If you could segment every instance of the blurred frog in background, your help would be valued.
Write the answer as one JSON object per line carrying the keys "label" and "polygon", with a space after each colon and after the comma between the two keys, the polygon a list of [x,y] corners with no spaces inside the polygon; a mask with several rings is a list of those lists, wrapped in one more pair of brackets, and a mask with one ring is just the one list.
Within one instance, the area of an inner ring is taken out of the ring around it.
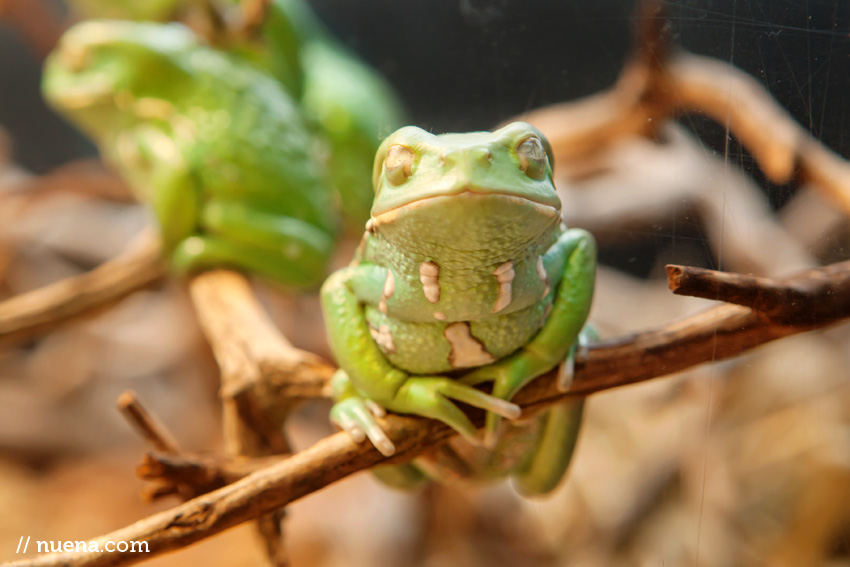
{"label": "blurred frog in background", "polygon": [[296,100],[277,81],[253,65],[200,43],[196,35],[183,25],[107,20],[82,22],[66,32],[44,66],[43,91],[46,101],[96,141],[103,155],[127,179],[141,201],[150,205],[160,226],[164,250],[178,271],[190,271],[225,265],[256,273],[294,289],[315,286],[323,278],[339,225],[339,210],[314,138],[302,116]]}
{"label": "blurred frog in background", "polygon": [[91,17],[115,19],[123,19],[145,21],[166,21],[172,19],[176,13],[180,3],[176,0],[68,0],[73,12],[84,17]]}
{"label": "blurred frog in background", "polygon": [[[572,378],[572,363],[576,346],[594,338],[585,325],[593,296],[597,252],[592,235],[581,229],[568,229],[561,220],[561,203],[553,184],[551,148],[542,133],[527,123],[515,122],[493,132],[434,135],[415,127],[404,127],[387,138],[377,152],[374,168],[375,197],[370,219],[354,263],[328,277],[321,294],[329,341],[340,368],[332,381],[335,403],[330,419],[360,442],[367,438],[387,457],[396,449],[375,418],[387,410],[441,420],[484,451],[469,451],[471,458],[454,459],[475,476],[512,475],[523,494],[542,494],[553,490],[565,473],[578,434],[582,410],[581,400],[562,404],[523,424],[511,424],[506,434],[500,434],[500,418],[518,419],[521,409],[509,400],[531,380],[561,365],[559,385],[566,390]],[[406,465],[378,467],[374,472],[391,485],[410,486],[443,473],[421,462]],[[487,411],[483,441],[459,404]],[[484,383],[493,384],[490,395],[475,387]]]}
{"label": "blurred frog in background", "polygon": [[153,2],[132,1],[76,0],[78,11],[82,16],[154,20],[179,19],[191,26],[217,48],[245,59],[277,78],[300,104],[302,114],[312,128],[321,133],[328,146],[327,160],[331,179],[339,195],[348,226],[359,230],[368,218],[372,200],[371,167],[374,154],[382,139],[405,122],[403,107],[393,89],[381,75],[364,63],[332,36],[303,0],[157,0]]}

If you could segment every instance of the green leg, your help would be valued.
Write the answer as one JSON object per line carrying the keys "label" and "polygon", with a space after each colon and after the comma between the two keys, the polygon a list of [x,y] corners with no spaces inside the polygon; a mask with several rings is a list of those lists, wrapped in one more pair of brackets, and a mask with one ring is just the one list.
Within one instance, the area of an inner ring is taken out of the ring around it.
{"label": "green leg", "polygon": [[120,167],[123,174],[129,181],[138,199],[150,206],[156,218],[165,251],[170,252],[184,239],[196,232],[199,213],[199,189],[184,159],[169,134],[150,124],[144,124],[120,134],[113,148],[104,148],[104,152]]}
{"label": "green leg", "polygon": [[584,399],[569,401],[552,408],[540,418],[543,422],[538,441],[521,470],[514,475],[515,488],[525,496],[543,495],[553,490],[565,475],[575,447],[580,429],[583,411]]}
{"label": "green leg", "polygon": [[429,478],[424,474],[420,468],[411,463],[397,465],[380,465],[372,468],[371,471],[381,482],[392,488],[407,490],[414,490],[424,485],[429,482]]}
{"label": "green leg", "polygon": [[[463,383],[473,385],[493,381],[492,395],[508,401],[523,387],[534,378],[548,371],[567,359],[583,327],[590,309],[595,281],[596,252],[594,240],[587,232],[579,229],[572,229],[565,232],[547,253],[544,259],[545,265],[556,265],[566,257],[566,262],[562,275],[558,282],[552,310],[545,324],[532,341],[517,353],[497,362],[473,371],[462,378]],[[501,417],[488,412],[485,425],[485,443],[492,447],[495,443]]]}
{"label": "green leg", "polygon": [[174,263],[179,269],[187,271],[231,265],[257,273],[284,285],[302,288],[316,285],[323,277],[333,245],[333,238],[314,226],[294,218],[282,217],[261,212],[241,204],[214,202],[204,207],[201,220],[207,235],[190,237],[179,244],[173,256]]}
{"label": "green leg", "polygon": [[[527,496],[544,495],[553,490],[565,475],[575,448],[582,420],[584,403],[584,399],[571,399],[552,408],[541,417],[542,423],[541,431],[534,449],[529,452],[528,457],[514,478],[517,490]],[[578,347],[582,348],[598,339],[598,335],[593,327],[588,324],[582,330],[566,361],[563,361],[558,378],[567,384],[567,389],[572,380],[574,358]]]}
{"label": "green leg", "polygon": [[233,267],[263,276],[271,280],[295,287],[308,287],[315,284],[315,277],[304,277],[304,274],[281,260],[280,256],[215,236],[193,236],[180,243],[172,253],[172,263],[179,272],[192,272],[225,267]]}

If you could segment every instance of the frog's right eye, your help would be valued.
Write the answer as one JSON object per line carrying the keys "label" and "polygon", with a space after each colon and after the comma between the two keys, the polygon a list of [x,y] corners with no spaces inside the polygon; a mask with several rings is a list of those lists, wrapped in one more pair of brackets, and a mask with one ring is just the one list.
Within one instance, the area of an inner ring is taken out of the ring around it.
{"label": "frog's right eye", "polygon": [[520,143],[517,148],[517,154],[520,160],[520,168],[527,176],[538,180],[543,179],[546,173],[546,165],[547,155],[540,140],[536,136],[531,136]]}
{"label": "frog's right eye", "polygon": [[397,186],[402,184],[410,177],[415,157],[414,153],[407,147],[400,145],[392,145],[387,152],[385,162],[386,178],[392,185]]}

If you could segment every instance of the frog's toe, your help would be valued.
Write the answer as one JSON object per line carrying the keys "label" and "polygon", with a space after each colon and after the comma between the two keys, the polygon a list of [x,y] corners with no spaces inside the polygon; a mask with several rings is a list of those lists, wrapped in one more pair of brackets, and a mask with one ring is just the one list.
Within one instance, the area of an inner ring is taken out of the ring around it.
{"label": "frog's toe", "polygon": [[502,416],[494,413],[488,413],[485,419],[485,424],[483,442],[483,446],[488,449],[493,449],[495,448],[499,438],[502,421]]}
{"label": "frog's toe", "polygon": [[572,352],[569,357],[560,364],[558,370],[556,384],[558,391],[563,392],[568,392],[571,387],[574,377],[574,357]]}
{"label": "frog's toe", "polygon": [[365,403],[370,412],[374,417],[381,418],[386,416],[386,411],[383,407],[371,400],[365,400]]}
{"label": "frog's toe", "polygon": [[[366,438],[385,456],[392,456],[395,451],[394,445],[374,418],[369,402],[356,398],[350,398],[339,402],[332,408],[330,417],[331,421],[349,434],[353,441],[360,443]],[[372,406],[378,406],[372,402]]]}
{"label": "frog's toe", "polygon": [[596,339],[596,334],[590,326],[586,326],[579,335],[576,343],[572,348],[567,358],[559,366],[556,381],[556,387],[561,392],[568,392],[572,385],[575,373],[575,360],[578,356],[583,358],[587,356],[588,345]]}
{"label": "frog's toe", "polygon": [[471,387],[450,380],[442,389],[442,393],[448,397],[509,419],[517,419],[521,414],[521,409],[518,405],[508,401],[498,396],[491,395]]}

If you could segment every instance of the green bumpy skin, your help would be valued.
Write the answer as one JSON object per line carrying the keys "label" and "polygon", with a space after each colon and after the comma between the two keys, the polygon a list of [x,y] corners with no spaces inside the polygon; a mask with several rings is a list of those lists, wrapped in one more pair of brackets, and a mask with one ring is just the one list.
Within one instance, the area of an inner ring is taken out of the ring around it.
{"label": "green bumpy skin", "polygon": [[[329,174],[340,200],[343,218],[348,226],[359,229],[368,218],[372,201],[371,162],[381,140],[405,122],[403,106],[390,84],[375,70],[364,64],[326,29],[303,0],[270,0],[260,30],[249,35],[240,30],[216,29],[212,41],[214,45],[268,72],[283,84],[291,96],[298,100],[302,113],[312,129],[320,133],[327,146]],[[83,8],[82,13],[88,16],[135,19],[158,19],[193,15],[194,20],[205,15],[224,22],[242,19],[242,0],[74,0]],[[222,28],[222,22],[209,21],[205,27]]]}
{"label": "green bumpy skin", "polygon": [[[329,340],[341,369],[332,381],[336,400],[331,419],[358,440],[368,437],[383,454],[391,455],[395,449],[374,418],[386,410],[439,419],[477,444],[477,431],[456,402],[487,410],[484,445],[496,451],[501,418],[518,419],[520,408],[509,401],[527,382],[569,360],[589,313],[594,287],[596,256],[594,239],[585,231],[565,228],[560,217],[561,204],[552,181],[551,151],[542,133],[526,123],[513,123],[497,131],[435,136],[415,127],[402,128],[387,138],[379,148],[373,170],[375,197],[366,231],[353,264],[331,275],[322,288],[322,302]],[[577,435],[580,406],[551,410],[533,426],[534,434],[518,435],[530,455],[511,469],[527,493],[542,493],[551,489],[564,473]],[[380,476],[393,483],[410,484],[418,478],[413,468],[382,469]],[[493,392],[487,395],[473,386],[490,382]]]}
{"label": "green bumpy skin", "polygon": [[183,272],[227,265],[260,274],[287,287],[306,288],[321,282],[333,246],[338,223],[333,192],[314,150],[315,142],[294,99],[275,80],[252,65],[200,44],[193,33],[182,25],[90,20],[75,26],[64,35],[44,66],[43,93],[48,102],[96,141],[104,158],[121,172],[141,200],[149,205],[158,220],[165,250],[175,268]]}
{"label": "green bumpy skin", "polygon": [[253,45],[267,68],[289,87],[293,95],[299,98],[304,114],[324,136],[330,147],[330,173],[341,200],[344,213],[351,226],[359,228],[368,219],[372,200],[371,163],[381,140],[405,122],[403,106],[390,84],[376,71],[361,61],[332,35],[313,14],[307,3],[301,0],[272,0],[261,34],[266,40],[265,45]]}

